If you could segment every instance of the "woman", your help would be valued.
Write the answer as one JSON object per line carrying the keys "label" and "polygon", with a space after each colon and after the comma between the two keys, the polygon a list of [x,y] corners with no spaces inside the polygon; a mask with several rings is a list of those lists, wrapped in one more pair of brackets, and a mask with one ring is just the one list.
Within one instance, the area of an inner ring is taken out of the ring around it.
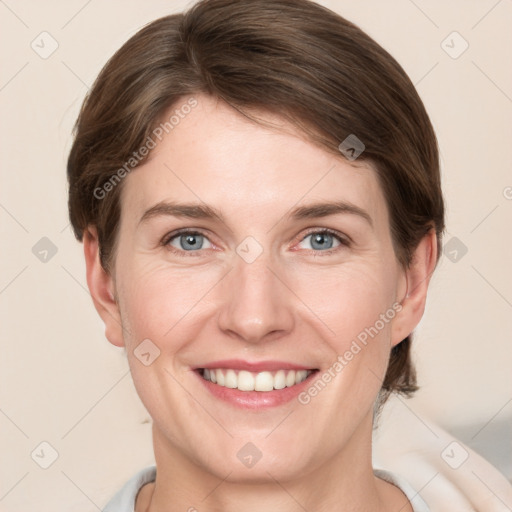
{"label": "woman", "polygon": [[420,98],[399,63],[360,29],[327,9],[306,0],[250,1],[204,0],[185,13],[155,20],[130,39],[105,66],[82,107],[68,164],[70,218],[77,238],[84,243],[88,286],[111,343],[126,349],[135,386],[152,419],[156,466],[142,470],[107,504],[106,511],[233,510],[335,510],[426,511],[429,507],[401,476],[372,468],[371,438],[375,415],[391,392],[409,395],[417,388],[410,358],[411,334],[423,315],[429,281],[439,258],[444,217],[436,137]]}

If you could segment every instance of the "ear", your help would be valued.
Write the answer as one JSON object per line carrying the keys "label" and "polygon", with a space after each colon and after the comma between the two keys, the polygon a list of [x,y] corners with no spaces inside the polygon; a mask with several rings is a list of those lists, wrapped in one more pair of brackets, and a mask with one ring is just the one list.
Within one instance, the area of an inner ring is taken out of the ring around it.
{"label": "ear", "polygon": [[396,316],[392,325],[392,346],[397,345],[409,335],[419,323],[423,315],[426,302],[428,286],[436,265],[437,257],[437,238],[435,229],[431,229],[423,238],[418,245],[414,252],[410,266],[404,270],[401,279],[397,300],[403,297],[401,302],[402,308]]}
{"label": "ear", "polygon": [[115,298],[115,283],[113,277],[104,270],[100,262],[97,229],[93,226],[89,226],[84,232],[83,242],[86,265],[88,287],[95,307],[105,325],[105,335],[112,344],[120,347],[124,346],[123,332],[120,313],[118,304]]}

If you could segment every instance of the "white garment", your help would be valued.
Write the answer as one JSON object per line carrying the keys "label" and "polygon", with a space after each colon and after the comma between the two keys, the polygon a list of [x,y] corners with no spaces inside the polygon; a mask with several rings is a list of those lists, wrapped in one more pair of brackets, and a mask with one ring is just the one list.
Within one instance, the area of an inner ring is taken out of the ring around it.
{"label": "white garment", "polygon": [[[412,407],[413,402],[397,396],[391,396],[383,409],[378,428],[374,432],[372,447],[373,467],[384,467],[396,474],[405,474],[411,486],[421,492],[422,497],[428,504],[432,512],[512,512],[512,487],[505,477],[487,461],[468,446]],[[497,447],[501,440],[496,439]]]}
{"label": "white garment", "polygon": [[[136,497],[140,489],[146,484],[154,481],[156,477],[156,466],[150,466],[140,471],[132,477],[110,501],[103,510],[103,512],[134,512],[135,503]],[[414,512],[430,512],[430,510],[421,497],[402,476],[382,469],[374,469],[375,476],[393,484],[401,489],[411,503]]]}

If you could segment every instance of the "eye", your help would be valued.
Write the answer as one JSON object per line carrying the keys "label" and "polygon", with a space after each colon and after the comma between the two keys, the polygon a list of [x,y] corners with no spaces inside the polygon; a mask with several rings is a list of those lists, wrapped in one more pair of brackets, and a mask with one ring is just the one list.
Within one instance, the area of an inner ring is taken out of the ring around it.
{"label": "eye", "polygon": [[201,249],[207,249],[213,246],[206,236],[199,232],[193,231],[182,231],[177,233],[172,234],[164,239],[163,245],[173,249],[176,252],[195,252]]}
{"label": "eye", "polygon": [[340,235],[335,232],[325,229],[311,232],[302,239],[301,243],[306,243],[306,247],[303,248],[316,251],[329,252],[341,246],[348,246],[349,242]]}

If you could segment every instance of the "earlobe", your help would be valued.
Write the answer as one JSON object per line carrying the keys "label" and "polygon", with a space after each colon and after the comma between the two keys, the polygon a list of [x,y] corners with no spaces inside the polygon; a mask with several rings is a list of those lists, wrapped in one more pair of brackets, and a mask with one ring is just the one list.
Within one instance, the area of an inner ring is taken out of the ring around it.
{"label": "earlobe", "polygon": [[423,238],[415,249],[411,263],[408,269],[404,270],[405,288],[405,293],[400,297],[402,308],[400,312],[396,317],[393,323],[392,330],[392,346],[396,345],[405,339],[416,327],[420,321],[423,315],[425,307],[429,283],[437,262],[437,238],[435,230],[431,229]]}
{"label": "earlobe", "polygon": [[124,346],[123,332],[120,313],[118,304],[115,298],[115,285],[113,277],[105,271],[100,262],[97,232],[95,226],[89,226],[84,232],[83,242],[86,265],[87,281],[88,286],[95,308],[105,324],[105,334],[107,338],[113,345],[121,347]]}

